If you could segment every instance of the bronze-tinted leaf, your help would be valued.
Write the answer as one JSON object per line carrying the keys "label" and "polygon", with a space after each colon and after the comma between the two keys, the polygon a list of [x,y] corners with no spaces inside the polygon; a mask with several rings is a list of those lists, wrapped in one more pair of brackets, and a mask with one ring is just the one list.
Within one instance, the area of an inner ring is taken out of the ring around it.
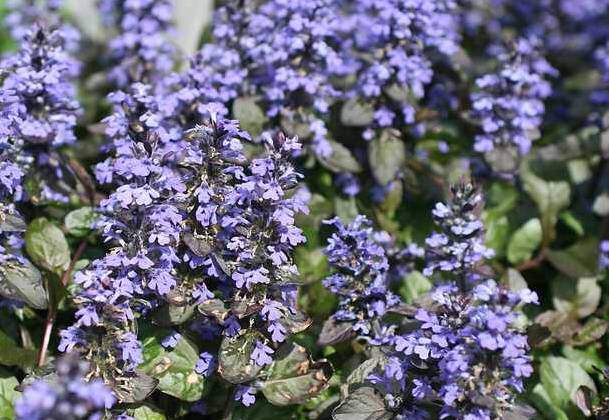
{"label": "bronze-tinted leaf", "polygon": [[226,318],[229,312],[224,303],[221,299],[209,299],[198,305],[198,309],[202,314],[210,317],[214,317],[218,322],[222,323]]}
{"label": "bronze-tinted leaf", "polygon": [[247,382],[257,377],[258,374],[263,368],[251,361],[251,355],[254,349],[256,342],[263,338],[257,333],[249,331],[236,337],[224,337],[219,352],[219,364],[218,371],[223,378],[230,383],[237,384]]}
{"label": "bronze-tinted leaf", "polygon": [[321,332],[318,338],[318,345],[322,346],[333,345],[337,343],[351,339],[355,335],[352,329],[352,324],[348,322],[337,322],[333,319],[329,319],[324,324]]}
{"label": "bronze-tinted leaf", "polygon": [[348,395],[348,397],[333,411],[333,420],[389,420],[395,418],[394,414],[387,410],[382,396],[372,387],[360,387]]}

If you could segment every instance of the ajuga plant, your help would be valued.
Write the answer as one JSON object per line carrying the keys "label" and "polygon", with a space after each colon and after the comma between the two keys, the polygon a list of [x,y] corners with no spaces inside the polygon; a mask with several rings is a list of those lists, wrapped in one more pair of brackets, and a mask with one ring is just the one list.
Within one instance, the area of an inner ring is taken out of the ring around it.
{"label": "ajuga plant", "polygon": [[[389,272],[390,268],[383,241],[382,232],[375,232],[372,228],[372,223],[364,216],[358,215],[355,220],[346,226],[337,218],[325,222],[338,229],[328,240],[328,244],[325,250],[330,265],[338,271],[322,281],[324,286],[339,298],[339,307],[332,317],[336,323],[350,326],[353,332],[360,336],[375,339],[379,339],[384,332],[380,330],[381,325],[380,321],[388,310],[400,303],[400,298],[393,294],[389,288]],[[322,332],[322,342],[328,340]],[[332,338],[330,342],[336,341]]]}
{"label": "ajuga plant", "polygon": [[557,75],[556,70],[539,54],[540,42],[538,38],[522,39],[515,41],[499,58],[501,65],[496,73],[486,75],[476,80],[477,91],[472,94],[473,117],[478,121],[483,133],[476,136],[475,150],[482,152],[489,152],[497,146],[512,146],[522,155],[527,154],[531,147],[532,141],[540,137],[539,129],[544,115],[544,99],[551,95],[552,89],[547,77]]}
{"label": "ajuga plant", "polygon": [[114,404],[115,398],[111,390],[105,386],[101,380],[86,381],[85,376],[88,371],[87,363],[79,359],[77,354],[72,353],[64,356],[56,362],[56,377],[54,381],[36,380],[25,388],[21,397],[15,404],[15,413],[18,420],[32,419],[36,420],[85,419],[92,420],[105,418],[106,410]]}
{"label": "ajuga plant", "polygon": [[157,82],[173,69],[177,52],[174,46],[168,41],[168,35],[172,30],[172,19],[173,11],[171,3],[166,0],[99,0],[98,5],[103,23],[114,31],[114,37],[109,43],[109,62],[110,69],[108,76],[111,82],[121,88],[128,86],[133,82]]}
{"label": "ajuga plant", "polygon": [[63,0],[10,0],[6,2],[6,6],[8,13],[4,20],[3,24],[9,31],[11,36],[16,42],[20,42],[31,30],[33,25],[43,23],[49,26],[60,27],[64,41],[64,46],[69,51],[74,52],[79,48],[80,32],[75,27],[65,22],[60,18],[59,11],[63,5]]}
{"label": "ajuga plant", "polygon": [[[298,184],[301,176],[294,168],[289,157],[301,147],[296,138],[287,138],[281,134],[263,138],[264,153],[259,157],[247,159],[243,152],[243,141],[250,141],[250,135],[240,129],[236,121],[220,120],[213,114],[208,124],[194,128],[188,134],[191,146],[183,165],[190,169],[188,188],[190,193],[188,228],[183,236],[188,249],[185,258],[190,269],[202,275],[190,275],[191,282],[184,285],[193,301],[199,304],[199,310],[208,317],[200,322],[205,325],[212,321],[217,326],[213,330],[223,338],[219,358],[219,372],[227,381],[239,384],[235,397],[247,405],[253,404],[255,388],[243,384],[256,377],[258,372],[273,361],[273,355],[280,344],[285,342],[287,337],[308,327],[310,321],[296,306],[298,271],[292,260],[293,248],[305,241],[302,231],[294,225],[294,215],[307,211],[306,203],[293,190]],[[252,366],[245,375],[226,363],[237,347],[249,356],[241,362]],[[201,332],[209,334],[209,326]]]}
{"label": "ajuga plant", "polygon": [[[75,96],[74,77],[78,74],[79,64],[67,54],[64,46],[66,39],[63,29],[36,22],[21,38],[18,51],[8,55],[0,63],[2,82],[0,97],[0,218],[0,261],[2,265],[0,284],[3,296],[28,303],[39,309],[45,308],[46,300],[39,273],[22,253],[24,243],[22,234],[26,226],[23,213],[30,205],[41,205],[53,203],[67,203],[70,196],[76,192],[73,186],[74,176],[61,150],[75,141],[74,129],[81,110]],[[30,273],[37,280],[27,286],[28,290],[23,290],[14,282],[21,283],[20,276]]]}
{"label": "ajuga plant", "polygon": [[[323,0],[290,2],[282,1],[270,1],[258,3],[249,0],[244,2],[232,1],[215,13],[214,32],[215,43],[206,45],[191,62],[188,89],[191,102],[219,102],[226,114],[232,102],[241,97],[259,98],[264,104],[264,115],[304,125],[311,134],[313,149],[317,155],[327,156],[332,152],[327,140],[327,129],[320,116],[327,112],[330,104],[339,93],[331,84],[330,77],[346,72],[348,63],[344,62],[340,52],[340,39],[336,32],[336,2]],[[241,100],[236,104],[248,104]]]}
{"label": "ajuga plant", "polygon": [[[399,161],[404,159],[404,146],[395,138],[414,130],[424,118],[416,114],[434,75],[433,63],[451,63],[450,57],[458,50],[459,35],[455,1],[400,1],[274,1],[231,1],[217,11],[213,20],[213,42],[205,45],[192,60],[184,88],[178,94],[179,100],[186,103],[186,108],[196,112],[198,105],[209,101],[222,103],[224,113],[232,112],[233,116],[245,119],[242,124],[254,127],[256,132],[281,126],[285,131],[299,134],[307,151],[318,158],[322,164],[337,174],[361,172],[366,163],[366,148],[372,155],[392,151]],[[391,168],[386,171],[374,170],[375,180],[384,187],[398,175]],[[352,195],[358,183],[353,176],[345,192]],[[377,140],[371,147],[360,139]],[[400,128],[400,132],[387,131],[391,128]]]}
{"label": "ajuga plant", "polygon": [[[607,111],[609,1],[605,0],[218,0],[210,22],[204,23],[186,8],[212,3],[165,0],[97,1],[98,17],[85,12],[78,1],[6,0],[0,6],[5,22],[0,38],[0,418],[174,418],[334,420],[408,418],[483,419],[532,417],[582,420],[588,414],[603,416],[609,392],[603,372],[607,361],[609,234],[609,115]],[[199,50],[189,58],[180,55],[183,41],[198,29]],[[472,179],[478,189],[465,182],[449,188],[457,179]],[[60,357],[71,352],[79,363]]]}
{"label": "ajuga plant", "polygon": [[159,110],[159,98],[153,95],[148,85],[134,83],[128,92],[115,92],[109,96],[114,105],[114,113],[105,120],[107,134],[111,141],[112,156],[97,166],[96,175],[100,184],[114,185],[116,189],[100,204],[101,218],[97,223],[105,240],[112,246],[103,258],[93,261],[87,269],[76,274],[74,281],[79,287],[75,300],[79,308],[76,313],[77,321],[75,325],[63,331],[60,346],[61,351],[82,350],[96,374],[104,378],[116,389],[129,386],[128,379],[142,360],[141,345],[137,339],[136,316],[144,316],[166,299],[170,291],[176,287],[175,267],[180,261],[177,251],[180,239],[180,227],[185,215],[178,205],[186,200],[186,186],[176,166],[180,136]]}
{"label": "ajuga plant", "polygon": [[348,412],[353,401],[366,395],[372,399],[371,404],[381,404],[397,418],[429,418],[435,416],[464,419],[482,419],[501,418],[514,408],[516,395],[524,390],[523,380],[532,374],[532,369],[526,337],[518,326],[518,307],[524,304],[537,302],[537,296],[528,289],[511,291],[485,276],[479,266],[493,253],[484,246],[484,227],[478,216],[484,200],[478,190],[469,183],[460,183],[451,188],[451,199],[447,204],[438,203],[433,212],[434,219],[441,229],[427,239],[425,275],[437,275],[437,284],[430,292],[431,303],[417,308],[412,321],[415,325],[402,326],[381,350],[377,369],[368,378],[368,383],[383,395],[382,400],[373,400],[375,393],[370,387],[357,390],[336,410],[335,415]]}

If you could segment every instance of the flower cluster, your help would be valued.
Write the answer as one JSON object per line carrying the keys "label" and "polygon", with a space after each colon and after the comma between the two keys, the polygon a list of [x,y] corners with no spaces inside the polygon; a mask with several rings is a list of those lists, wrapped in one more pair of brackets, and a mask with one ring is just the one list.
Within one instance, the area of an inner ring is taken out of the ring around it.
{"label": "flower cluster", "polygon": [[327,112],[332,101],[340,94],[332,85],[331,77],[345,73],[348,66],[341,55],[340,41],[334,29],[338,26],[336,2],[326,0],[304,1],[270,0],[257,5],[247,0],[244,5],[230,3],[216,12],[214,26],[214,35],[216,42],[205,46],[192,62],[190,86],[200,93],[192,98],[197,101],[213,101],[226,105],[238,96],[259,95],[265,105],[266,115],[305,124],[312,134],[314,151],[322,157],[332,153],[327,142],[325,125],[319,117]]}
{"label": "flower cluster", "polygon": [[432,212],[433,218],[441,230],[433,233],[426,239],[426,266],[424,272],[425,276],[432,276],[437,270],[450,275],[452,279],[464,287],[477,280],[473,270],[478,263],[494,255],[494,251],[484,246],[484,226],[479,217],[483,203],[483,198],[479,191],[472,185],[466,184],[457,184],[451,187],[452,200],[447,204],[438,202]]}
{"label": "flower cluster", "polygon": [[32,27],[37,24],[44,26],[57,28],[61,32],[64,39],[65,47],[68,51],[74,51],[78,49],[80,38],[80,33],[76,28],[60,20],[59,12],[63,4],[63,0],[10,0],[5,3],[9,12],[4,19],[4,25],[9,29],[11,37],[18,42],[28,35]]}
{"label": "flower cluster", "polygon": [[53,381],[41,379],[37,380],[25,389],[22,396],[15,405],[15,412],[17,420],[33,420],[102,419],[107,409],[112,407],[116,399],[110,390],[99,380],[86,381],[84,377],[87,372],[87,364],[79,360],[75,354],[68,354],[57,361],[56,368],[57,377]]}
{"label": "flower cluster", "polygon": [[[0,264],[15,263],[22,265],[27,262],[21,252],[24,242],[21,234],[25,229],[25,224],[20,215],[18,204],[27,201],[34,203],[53,201],[66,202],[70,191],[64,180],[66,169],[59,154],[59,149],[75,141],[74,129],[81,108],[75,98],[75,89],[71,81],[78,71],[78,64],[66,54],[64,33],[60,30],[35,25],[26,33],[21,35],[20,50],[8,56],[0,64],[0,70],[3,75],[0,98]],[[26,179],[36,179],[39,188],[26,191],[25,184]]]}
{"label": "flower cluster", "polygon": [[[359,0],[346,3],[346,13],[340,24],[346,46],[352,48],[357,70],[353,83],[345,92],[346,98],[358,98],[366,104],[372,105],[374,112],[373,127],[402,127],[415,123],[416,101],[425,95],[425,88],[432,80],[434,74],[431,50],[448,57],[457,51],[459,38],[458,23],[455,17],[457,9],[456,2],[452,0],[430,1],[420,0],[414,1],[392,0],[379,1]],[[369,139],[374,135],[371,129],[364,131],[364,138]]]}
{"label": "flower cluster", "polygon": [[[224,336],[234,337],[254,325],[274,344],[283,342],[288,334],[295,332],[292,319],[301,315],[296,308],[296,278],[298,272],[292,260],[292,249],[305,241],[302,231],[294,225],[294,214],[308,210],[299,194],[290,194],[290,190],[296,187],[301,176],[292,165],[289,157],[301,147],[297,140],[280,135],[264,138],[265,154],[250,161],[242,153],[242,142],[250,139],[250,135],[239,129],[237,122],[212,117],[208,124],[197,127],[189,132],[191,147],[183,164],[192,170],[188,191],[193,191],[190,208],[189,231],[185,239],[190,251],[185,257],[191,269],[201,269],[205,274],[205,282],[197,281],[192,288],[192,298],[199,303],[212,302],[214,295],[209,290],[218,290],[224,302],[234,302],[222,320],[221,331]],[[258,341],[251,360],[260,366],[270,363],[273,350],[262,341]]]}
{"label": "flower cluster", "polygon": [[339,298],[339,309],[332,315],[336,321],[353,323],[352,330],[363,336],[374,336],[373,325],[373,320],[379,320],[384,316],[388,309],[398,304],[401,300],[389,290],[389,262],[384,247],[386,240],[384,232],[376,232],[372,229],[370,221],[364,216],[359,215],[353,222],[346,226],[337,218],[325,222],[338,230],[329,238],[325,253],[331,266],[338,271],[323,280],[323,285]]}
{"label": "flower cluster", "polygon": [[468,0],[467,6],[463,8],[465,16],[464,23],[467,28],[471,30],[484,26],[492,35],[499,35],[502,30],[509,29],[518,30],[521,34],[543,36],[548,48],[554,52],[562,50],[570,50],[578,55],[587,54],[594,50],[594,46],[607,37],[607,29],[601,24],[608,19],[609,2],[605,0],[544,0],[533,3],[522,0],[494,0],[490,2],[477,0]]}
{"label": "flower cluster", "polygon": [[524,391],[523,380],[532,374],[527,338],[517,326],[520,315],[517,309],[524,304],[537,303],[537,295],[527,289],[512,291],[473,272],[476,263],[492,254],[482,246],[483,226],[474,214],[483,198],[471,184],[461,184],[452,188],[453,198],[449,204],[439,203],[434,210],[434,217],[442,229],[442,233],[432,235],[428,250],[429,264],[426,273],[432,275],[435,271],[456,273],[448,282],[435,287],[431,293],[432,305],[418,309],[414,317],[419,327],[395,337],[393,351],[389,351],[387,363],[370,377],[371,382],[384,390],[388,407],[406,418],[426,418],[423,406],[430,402],[439,402],[441,406],[440,416],[462,419],[482,419],[499,418],[512,408],[515,395]]}
{"label": "flower cluster", "polygon": [[414,413],[424,413],[423,405],[432,401],[439,401],[442,407],[440,416],[461,419],[484,419],[499,418],[511,408],[516,394],[523,392],[523,380],[532,374],[532,370],[526,336],[514,325],[519,316],[515,309],[524,304],[537,302],[537,296],[527,289],[516,292],[509,291],[492,280],[485,280],[466,293],[453,284],[439,286],[432,293],[434,309],[419,309],[414,318],[421,324],[419,329],[396,338],[394,352],[383,369],[371,376],[370,381],[385,390],[388,406],[406,418]]}
{"label": "flower cluster", "polygon": [[[328,158],[332,152],[325,118],[334,102],[347,100],[364,101],[372,106],[374,117],[365,126],[383,127],[410,124],[415,120],[415,104],[410,98],[424,97],[424,88],[433,77],[431,50],[448,56],[457,50],[458,24],[454,18],[455,2],[448,0],[439,2],[391,0],[381,1],[358,0],[353,2],[320,0],[312,1],[269,0],[256,5],[252,2],[237,5],[230,3],[216,13],[214,23],[215,43],[206,45],[192,62],[188,93],[200,92],[192,98],[198,101],[216,101],[226,105],[239,96],[259,97],[269,117],[278,117],[283,125],[289,127],[299,126],[311,141],[314,153],[321,158]],[[370,139],[374,133],[367,129],[363,137]]]}
{"label": "flower cluster", "polygon": [[25,198],[21,180],[34,164],[37,168],[37,174],[40,178],[41,184],[40,190],[33,193],[40,200],[67,201],[67,196],[53,186],[51,181],[62,177],[63,169],[57,156],[57,149],[75,141],[74,128],[81,108],[75,98],[75,89],[71,79],[78,73],[78,64],[66,54],[63,44],[64,40],[60,31],[34,25],[33,30],[24,37],[18,52],[7,57],[0,65],[5,75],[2,84],[2,93],[0,97],[0,117],[2,121],[0,132],[0,196],[12,196],[16,202]]}
{"label": "flower cluster", "polygon": [[150,83],[157,82],[173,69],[176,50],[166,37],[172,28],[171,22],[173,12],[171,4],[168,0],[100,0],[98,3],[103,22],[107,26],[115,29],[118,34],[109,42],[110,58],[113,67],[109,73],[109,79],[116,85],[121,88],[128,86],[133,82],[145,82]]}
{"label": "flower cluster", "polygon": [[532,141],[539,136],[539,130],[545,110],[543,100],[553,92],[547,77],[556,75],[556,70],[539,54],[539,41],[534,38],[529,39],[520,39],[515,42],[512,50],[498,57],[501,64],[497,73],[488,74],[476,80],[477,91],[471,94],[473,115],[482,128],[483,133],[476,136],[475,151],[488,152],[500,145],[511,145],[516,147],[521,154],[526,154],[530,150]]}
{"label": "flower cluster", "polygon": [[[89,352],[88,359],[104,364],[119,365],[127,372],[133,371],[142,360],[140,345],[135,334],[134,313],[145,314],[170,298],[169,294],[177,285],[175,267],[180,261],[177,251],[180,239],[180,225],[184,216],[178,205],[185,200],[186,187],[175,166],[182,149],[180,145],[181,133],[171,122],[164,118],[159,97],[153,95],[149,86],[135,82],[127,92],[118,91],[110,95],[110,100],[114,105],[114,113],[105,120],[107,134],[112,140],[113,156],[96,166],[96,175],[100,184],[112,185],[116,189],[100,204],[101,218],[98,224],[106,241],[115,245],[104,257],[91,263],[87,269],[77,273],[74,280],[81,288],[75,301],[79,306],[76,324],[63,332],[59,350],[68,351],[75,347]],[[97,357],[96,353],[113,355]]]}

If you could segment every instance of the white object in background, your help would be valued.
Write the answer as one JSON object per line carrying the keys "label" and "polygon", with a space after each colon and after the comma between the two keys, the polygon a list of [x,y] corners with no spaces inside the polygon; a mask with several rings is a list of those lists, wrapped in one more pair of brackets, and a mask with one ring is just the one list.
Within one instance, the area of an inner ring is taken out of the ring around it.
{"label": "white object in background", "polygon": [[97,41],[102,41],[105,37],[98,10],[96,6],[96,0],[66,0],[64,4],[71,14],[75,23],[85,36],[89,37]]}
{"label": "white object in background", "polygon": [[213,10],[213,0],[173,0],[174,6],[174,12],[176,27],[175,42],[186,55],[190,55],[198,50],[200,38],[204,29],[211,21]]}

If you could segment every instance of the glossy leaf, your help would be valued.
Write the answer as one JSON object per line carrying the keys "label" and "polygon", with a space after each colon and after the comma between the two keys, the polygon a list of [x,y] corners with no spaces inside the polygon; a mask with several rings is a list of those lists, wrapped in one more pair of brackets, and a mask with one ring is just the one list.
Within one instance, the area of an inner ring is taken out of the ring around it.
{"label": "glossy leaf", "polygon": [[337,407],[333,413],[333,420],[389,420],[394,418],[394,414],[389,412],[386,408],[383,398],[374,388],[368,387],[360,387],[348,395],[348,397]]}
{"label": "glossy leaf", "polygon": [[13,262],[9,262],[0,267],[0,295],[10,299],[21,301],[35,309],[45,309],[48,305],[48,297],[43,285],[43,279],[39,270],[26,259],[23,264]]}
{"label": "glossy leaf", "polygon": [[374,178],[381,185],[386,185],[391,181],[395,179],[397,175],[403,167],[406,161],[406,156],[404,143],[393,135],[385,133],[385,134],[370,141],[368,145],[368,157]]}
{"label": "glossy leaf", "polygon": [[31,257],[33,263],[49,271],[54,272],[59,274],[67,269],[70,262],[70,250],[68,244],[64,235],[60,228],[44,218],[38,218],[31,222],[27,229],[25,236],[27,254]]}
{"label": "glossy leaf", "polygon": [[362,171],[362,168],[360,164],[348,149],[343,145],[337,142],[330,140],[329,142],[332,149],[332,154],[328,157],[320,159],[321,163],[326,167],[334,172],[344,172],[357,173]]}
{"label": "glossy leaf", "polygon": [[21,394],[15,389],[19,384],[18,380],[13,376],[4,370],[0,370],[0,419],[14,419],[14,404]]}
{"label": "glossy leaf", "polygon": [[590,376],[577,364],[566,358],[550,356],[545,358],[542,362],[539,371],[541,383],[552,403],[565,410],[574,400],[576,393],[580,386],[586,386],[596,393],[596,385]]}
{"label": "glossy leaf", "polygon": [[157,408],[153,407],[149,405],[144,405],[133,410],[132,416],[133,416],[135,420],[165,420],[166,416]]}
{"label": "glossy leaf", "polygon": [[140,367],[143,372],[159,380],[158,389],[164,393],[186,401],[196,401],[201,398],[205,384],[204,377],[193,370],[199,358],[199,351],[193,342],[185,336],[181,337],[174,349],[168,351],[163,348],[160,343],[163,338],[168,335],[169,331],[157,331],[153,335],[142,339],[143,346],[144,362]]}
{"label": "glossy leaf", "polygon": [[251,356],[257,340],[263,339],[256,332],[247,332],[235,337],[224,337],[220,348],[219,357],[219,364],[218,371],[223,378],[230,383],[237,384],[247,382],[255,378],[263,368],[252,362]]}
{"label": "glossy leaf", "polygon": [[597,308],[600,302],[601,296],[601,288],[597,283],[597,279],[594,277],[581,278],[577,280],[560,277],[552,282],[554,308],[561,312],[573,314],[581,319],[592,314]]}
{"label": "glossy leaf", "polygon": [[508,260],[513,264],[518,264],[530,259],[539,246],[542,240],[542,228],[540,220],[536,218],[530,220],[514,232],[508,244],[507,251]]}
{"label": "glossy leaf", "polygon": [[371,104],[354,99],[350,99],[344,103],[341,109],[340,119],[343,125],[357,127],[364,127],[370,125],[374,119],[374,108]]}
{"label": "glossy leaf", "polygon": [[91,233],[94,223],[98,217],[97,215],[91,207],[82,207],[82,208],[72,211],[65,216],[64,223],[69,234],[76,237],[84,237]]}

